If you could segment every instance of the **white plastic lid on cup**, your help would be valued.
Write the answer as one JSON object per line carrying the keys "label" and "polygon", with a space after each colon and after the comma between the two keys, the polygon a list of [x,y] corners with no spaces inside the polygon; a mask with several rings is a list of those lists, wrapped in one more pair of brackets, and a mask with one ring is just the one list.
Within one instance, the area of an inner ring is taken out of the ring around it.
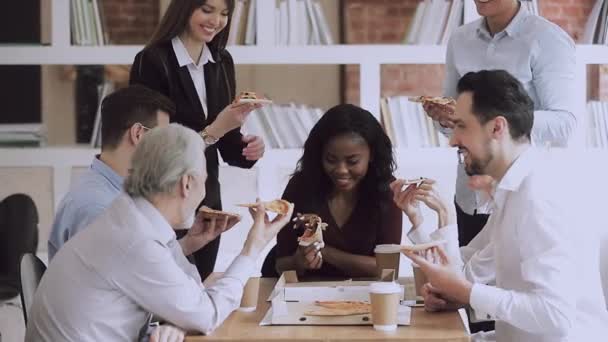
{"label": "white plastic lid on cup", "polygon": [[379,294],[388,294],[401,293],[401,289],[400,285],[394,282],[374,282],[369,285],[369,291],[370,293]]}
{"label": "white plastic lid on cup", "polygon": [[382,245],[377,245],[374,250],[375,253],[400,253],[401,249],[401,246],[396,244],[380,244]]}

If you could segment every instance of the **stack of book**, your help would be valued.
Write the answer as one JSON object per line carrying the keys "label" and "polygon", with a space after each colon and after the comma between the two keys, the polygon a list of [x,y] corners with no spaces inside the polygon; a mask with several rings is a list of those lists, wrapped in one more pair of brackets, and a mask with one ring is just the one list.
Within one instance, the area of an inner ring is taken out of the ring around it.
{"label": "stack of book", "polygon": [[581,43],[584,44],[600,44],[604,45],[608,44],[608,0],[596,0],[586,24]]}
{"label": "stack of book", "polygon": [[432,120],[426,114],[420,103],[409,101],[408,97],[402,96],[386,97],[381,100],[381,121],[387,134],[396,148],[436,147],[447,146],[447,138],[435,128]]}
{"label": "stack of book", "polygon": [[0,147],[40,147],[45,145],[46,141],[45,130],[43,125],[39,123],[34,123],[32,124],[0,124]]}
{"label": "stack of book", "polygon": [[269,148],[302,148],[312,128],[324,113],[322,109],[292,103],[287,105],[279,105],[275,104],[265,105],[261,108],[251,113],[243,126],[243,131],[247,134],[252,134],[262,137]]}
{"label": "stack of book", "polygon": [[108,41],[105,32],[103,17],[103,6],[101,6],[101,0],[71,0],[70,14],[72,43],[74,45],[91,45],[102,46]]}
{"label": "stack of book", "polygon": [[418,4],[413,18],[408,29],[403,44],[428,45],[442,45],[446,44],[451,34],[455,29],[463,24],[464,4],[464,0],[424,0]]}
{"label": "stack of book", "polygon": [[[335,43],[322,7],[318,0],[279,0],[274,10],[275,45],[330,45]],[[268,4],[260,2],[269,0],[236,0],[235,9],[233,14],[228,42],[229,45],[256,45],[256,23],[257,19],[255,6]]]}
{"label": "stack of book", "polygon": [[608,148],[608,102],[590,101],[587,106],[588,112],[589,134],[587,135],[588,139],[588,145],[592,147],[603,148]]}

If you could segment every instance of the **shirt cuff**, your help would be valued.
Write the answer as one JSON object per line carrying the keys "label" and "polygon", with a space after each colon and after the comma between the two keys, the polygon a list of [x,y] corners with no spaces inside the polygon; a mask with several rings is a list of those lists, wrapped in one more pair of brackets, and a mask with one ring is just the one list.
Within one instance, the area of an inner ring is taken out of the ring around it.
{"label": "shirt cuff", "polygon": [[431,236],[424,230],[422,226],[420,226],[415,229],[411,229],[407,234],[408,239],[415,244],[417,244],[426,243],[431,241]]}
{"label": "shirt cuff", "polygon": [[475,312],[476,317],[481,319],[494,320],[500,319],[497,314],[502,295],[502,290],[495,287],[477,283],[475,283],[472,288],[470,298],[470,306]]}
{"label": "shirt cuff", "polygon": [[238,279],[244,287],[247,281],[256,270],[256,260],[253,258],[241,255],[238,255],[232,263],[227,269],[224,273],[224,277],[228,277]]}
{"label": "shirt cuff", "polygon": [[455,224],[450,224],[436,230],[430,234],[430,238],[435,241],[438,240],[445,240],[449,242],[451,241],[458,240],[458,232],[457,225]]}

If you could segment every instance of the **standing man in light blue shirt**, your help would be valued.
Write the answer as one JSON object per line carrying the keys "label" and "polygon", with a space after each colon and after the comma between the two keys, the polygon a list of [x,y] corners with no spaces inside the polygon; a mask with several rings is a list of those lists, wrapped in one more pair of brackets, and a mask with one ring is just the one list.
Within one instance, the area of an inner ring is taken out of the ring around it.
{"label": "standing man in light blue shirt", "polygon": [[[457,84],[460,78],[469,72],[497,69],[506,70],[520,81],[534,102],[534,119],[531,139],[532,145],[566,147],[575,130],[577,121],[574,97],[575,62],[575,43],[561,28],[541,17],[531,14],[516,0],[474,0],[478,13],[483,17],[459,28],[452,34],[448,43],[446,61],[446,78],[444,82],[444,95],[455,98],[457,94]],[[460,246],[466,246],[475,238],[487,222],[490,212],[484,201],[482,192],[473,189],[490,188],[492,179],[486,176],[468,177],[464,170],[464,163],[458,166],[455,199]],[[438,129],[446,136],[450,135],[453,127],[454,107],[433,105],[427,102],[424,106],[429,116],[434,119]],[[463,151],[461,157],[467,159],[467,151]]]}
{"label": "standing man in light blue shirt", "polygon": [[[90,168],[74,183],[62,201],[56,214],[48,244],[49,260],[51,260],[60,248],[73,236],[84,229],[97,217],[104,212],[123,190],[123,180],[128,174],[131,167],[131,159],[136,147],[146,131],[157,126],[167,126],[171,115],[176,111],[172,101],[160,93],[140,85],[133,85],[115,92],[104,99],[101,110],[102,132],[102,153],[94,158]],[[178,242],[186,256],[200,248],[205,242],[199,230],[192,230]]]}

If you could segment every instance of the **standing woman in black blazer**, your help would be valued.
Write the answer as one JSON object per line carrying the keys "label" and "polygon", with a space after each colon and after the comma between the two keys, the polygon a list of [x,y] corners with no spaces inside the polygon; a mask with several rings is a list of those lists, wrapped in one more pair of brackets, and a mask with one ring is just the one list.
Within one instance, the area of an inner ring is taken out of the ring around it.
{"label": "standing woman in black blazer", "polygon": [[[173,100],[177,109],[177,114],[172,117],[172,121],[182,124],[201,133],[207,146],[205,153],[207,162],[206,196],[202,204],[221,211],[220,190],[218,175],[218,150],[224,161],[230,165],[250,169],[264,154],[264,141],[258,136],[242,136],[240,128],[246,117],[258,105],[246,104],[231,104],[235,97],[235,70],[232,57],[225,48],[228,38],[231,18],[235,0],[172,0],[159,26],[147,46],[136,55],[130,74],[130,83],[142,84],[160,92]],[[219,237],[195,253],[194,261],[203,280],[213,271],[219,247]]]}

